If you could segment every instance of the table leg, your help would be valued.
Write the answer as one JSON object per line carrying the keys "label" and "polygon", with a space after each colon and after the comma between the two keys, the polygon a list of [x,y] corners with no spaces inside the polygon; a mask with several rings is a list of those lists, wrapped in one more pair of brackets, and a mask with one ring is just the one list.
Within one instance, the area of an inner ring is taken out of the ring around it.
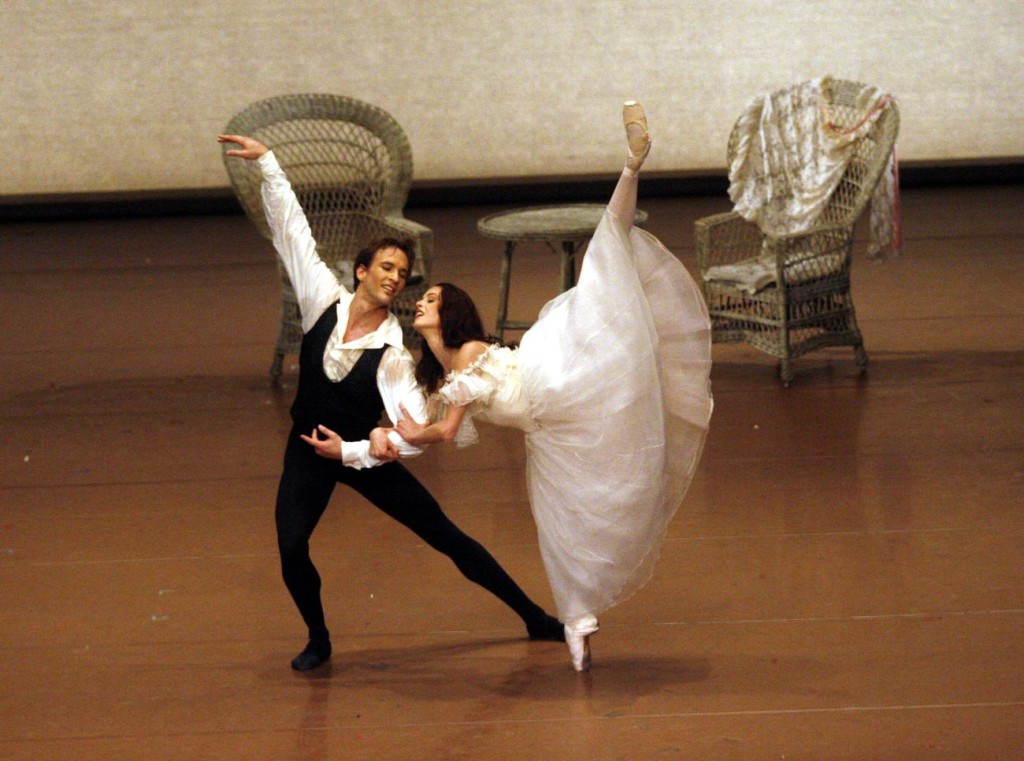
{"label": "table leg", "polygon": [[507,318],[512,256],[516,245],[515,241],[506,241],[500,276],[500,285],[496,327],[496,336],[499,340],[503,340],[503,335]]}
{"label": "table leg", "polygon": [[575,254],[577,250],[577,244],[572,241],[562,241],[562,254],[560,258],[560,263],[561,291],[564,292],[575,286]]}

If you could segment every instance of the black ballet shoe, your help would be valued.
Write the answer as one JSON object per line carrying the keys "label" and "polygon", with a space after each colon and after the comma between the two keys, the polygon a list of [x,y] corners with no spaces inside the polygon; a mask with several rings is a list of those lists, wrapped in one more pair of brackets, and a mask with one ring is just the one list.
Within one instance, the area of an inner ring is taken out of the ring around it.
{"label": "black ballet shoe", "polygon": [[565,632],[563,624],[558,621],[555,617],[545,614],[544,618],[535,623],[527,626],[528,634],[530,640],[539,641],[548,641],[565,642]]}
{"label": "black ballet shoe", "polygon": [[291,661],[291,666],[294,670],[301,671],[306,671],[314,669],[326,662],[330,660],[332,650],[331,645],[329,640],[310,640],[304,650]]}

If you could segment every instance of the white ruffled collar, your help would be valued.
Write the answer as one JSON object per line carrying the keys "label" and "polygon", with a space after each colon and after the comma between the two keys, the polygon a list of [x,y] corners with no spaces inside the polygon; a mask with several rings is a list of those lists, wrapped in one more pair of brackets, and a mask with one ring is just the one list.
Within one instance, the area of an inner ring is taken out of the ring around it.
{"label": "white ruffled collar", "polygon": [[460,376],[471,374],[490,360],[496,350],[503,348],[501,344],[496,343],[492,343],[475,359],[465,368],[461,370],[452,370],[445,376],[443,385],[446,385]]}

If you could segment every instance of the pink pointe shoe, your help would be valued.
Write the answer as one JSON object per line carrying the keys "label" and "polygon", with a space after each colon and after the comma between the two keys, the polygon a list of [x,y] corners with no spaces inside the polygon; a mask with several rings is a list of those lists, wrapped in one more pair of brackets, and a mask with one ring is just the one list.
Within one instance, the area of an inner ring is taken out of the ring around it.
{"label": "pink pointe shoe", "polygon": [[626,101],[623,107],[623,123],[626,130],[629,151],[626,161],[626,168],[633,172],[638,172],[650,151],[651,143],[646,116],[642,107],[637,101]]}
{"label": "pink pointe shoe", "polygon": [[574,669],[578,672],[585,672],[589,670],[591,662],[589,642],[589,636],[599,630],[598,620],[593,615],[588,615],[565,624],[565,639],[569,649]]}

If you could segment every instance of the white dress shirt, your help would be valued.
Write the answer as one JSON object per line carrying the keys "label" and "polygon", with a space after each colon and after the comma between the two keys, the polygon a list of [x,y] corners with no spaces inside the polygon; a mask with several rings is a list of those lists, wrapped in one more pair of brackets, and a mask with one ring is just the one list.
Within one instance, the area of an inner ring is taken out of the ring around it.
{"label": "white dress shirt", "polygon": [[[403,343],[402,329],[396,317],[391,313],[376,330],[346,343],[344,338],[353,296],[338,280],[335,274],[316,252],[316,244],[304,213],[285,174],[271,150],[257,160],[263,175],[262,195],[266,216],[273,235],[273,243],[293,285],[302,318],[302,333],[308,332],[328,308],[337,300],[337,324],[326,345],[323,360],[325,374],[334,382],[344,379],[365,350],[386,347],[377,371],[377,383],[388,417],[396,422],[403,417],[398,404],[403,404],[417,421],[428,420],[424,397],[415,380],[413,358]],[[346,466],[358,469],[375,466],[384,462],[369,454],[369,440],[342,443],[342,460]],[[415,456],[423,452],[393,432],[389,438],[398,446],[401,458]]]}

